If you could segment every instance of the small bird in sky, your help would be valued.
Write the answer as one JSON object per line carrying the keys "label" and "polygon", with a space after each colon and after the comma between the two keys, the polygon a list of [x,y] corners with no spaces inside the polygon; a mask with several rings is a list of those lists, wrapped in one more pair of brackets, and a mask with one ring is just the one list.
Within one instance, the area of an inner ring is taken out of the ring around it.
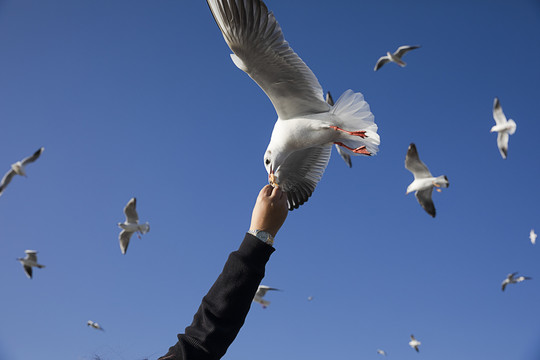
{"label": "small bird in sky", "polygon": [[314,299],[313,296],[308,296],[307,300],[310,301],[312,301]]}
{"label": "small bird in sky", "polygon": [[534,245],[536,243],[537,235],[534,230],[535,229],[531,229],[529,237],[532,244]]}
{"label": "small bird in sky", "polygon": [[411,341],[410,339],[409,345],[417,351],[415,352],[419,352],[419,347],[421,344],[421,342],[416,339],[415,339],[414,335],[411,334],[410,337]]}
{"label": "small bird in sky", "polygon": [[378,349],[377,348],[377,353],[383,356],[386,356],[387,354],[384,350]]}
{"label": "small bird in sky", "polygon": [[389,62],[393,62],[397,64],[402,67],[406,67],[406,63],[400,58],[404,55],[409,51],[420,48],[420,46],[401,46],[392,54],[387,51],[387,55],[380,57],[375,66],[374,71],[378,70],[385,64]]}
{"label": "small bird in sky", "polygon": [[119,241],[122,254],[126,253],[131,237],[135,232],[138,233],[138,237],[140,238],[140,234],[146,234],[150,229],[149,223],[139,224],[139,219],[138,214],[136,210],[136,198],[131,198],[127,204],[124,209],[124,213],[126,217],[125,223],[118,223],[118,226],[123,229],[119,235]]}
{"label": "small bird in sky", "polygon": [[280,289],[274,288],[264,285],[259,285],[259,286],[253,299],[253,301],[258,303],[262,305],[263,308],[266,308],[270,303],[270,302],[262,298],[266,295],[267,291],[271,291],[272,290],[276,291],[280,291]]}
{"label": "small bird in sky", "polygon": [[268,181],[272,186],[279,187],[287,194],[288,206],[289,210],[296,209],[307,201],[314,191],[326,168],[332,151],[332,145],[336,144],[350,151],[352,155],[363,155],[370,156],[377,153],[380,141],[373,115],[368,104],[361,93],[346,90],[332,107],[325,100],[321,85],[312,71],[293,50],[285,39],[281,28],[273,14],[261,0],[207,0],[208,5],[225,40],[232,52],[231,59],[236,66],[247,74],[257,83],[270,99],[278,116],[263,161],[268,174]]}
{"label": "small bird in sky", "polygon": [[496,125],[491,128],[490,132],[497,132],[497,145],[499,149],[501,155],[505,160],[507,157],[509,136],[515,133],[517,125],[512,119],[508,120],[503,112],[498,98],[497,97],[494,99],[493,112],[493,117],[496,123]]}
{"label": "small bird in sky", "polygon": [[33,250],[25,250],[26,255],[25,258],[17,258],[17,260],[21,263],[26,274],[28,278],[32,279],[32,274],[33,272],[32,267],[44,268],[45,266],[37,263],[37,251]]}
{"label": "small bird in sky", "polygon": [[508,274],[506,279],[502,282],[502,291],[505,291],[506,286],[509,284],[513,284],[521,282],[526,280],[530,280],[533,278],[525,276],[520,276],[516,277],[517,273],[518,272],[513,272],[515,273]]}
{"label": "small bird in sky", "polygon": [[96,322],[89,320],[88,319],[87,326],[89,326],[95,329],[103,331],[105,330]]}
{"label": "small bird in sky", "polygon": [[[350,169],[352,166],[351,156],[342,149],[343,148],[336,144],[334,145],[338,153],[345,162]],[[326,101],[329,105],[333,106],[334,105],[334,101],[332,97],[330,92],[328,91],[326,95]]]}
{"label": "small bird in sky", "polygon": [[442,175],[437,177],[433,177],[426,165],[420,160],[415,144],[411,142],[406,155],[405,166],[414,176],[414,180],[407,188],[406,194],[416,191],[415,195],[418,201],[427,213],[435,218],[436,212],[432,197],[432,193],[434,186],[439,193],[441,187],[449,188],[449,182],[446,175]]}
{"label": "small bird in sky", "polygon": [[37,160],[43,151],[44,147],[39,148],[34,154],[26,158],[11,165],[11,169],[5,174],[0,184],[0,197],[7,186],[15,175],[18,175],[26,177],[26,173],[25,168],[26,165],[33,162]]}

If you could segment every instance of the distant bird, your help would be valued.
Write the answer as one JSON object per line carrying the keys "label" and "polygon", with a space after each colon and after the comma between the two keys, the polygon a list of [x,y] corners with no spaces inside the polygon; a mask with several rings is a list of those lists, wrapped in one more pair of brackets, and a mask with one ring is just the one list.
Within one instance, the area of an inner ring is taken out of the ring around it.
{"label": "distant bird", "polygon": [[281,188],[287,195],[289,211],[295,209],[305,203],[313,193],[327,166],[332,150],[332,145],[336,144],[350,150],[351,154],[371,156],[377,152],[380,141],[373,115],[362,94],[347,89],[332,107],[326,103],[321,85],[312,71],[293,50],[285,39],[281,28],[273,14],[261,0],[207,0],[208,5],[225,40],[232,52],[231,57],[235,65],[250,76],[262,89],[270,99],[278,115],[269,144],[264,156],[264,162],[270,184]]}
{"label": "distant bird", "polygon": [[378,348],[377,353],[383,356],[385,356],[388,354],[383,350],[379,349]]}
{"label": "distant bird", "polygon": [[405,161],[405,166],[414,176],[414,180],[407,188],[406,195],[414,191],[417,199],[420,204],[429,215],[435,218],[436,212],[432,197],[432,191],[435,186],[438,192],[440,192],[440,187],[449,187],[449,182],[447,176],[443,175],[437,177],[433,177],[426,165],[420,160],[415,144],[411,143],[408,149]]}
{"label": "distant bird", "polygon": [[414,335],[411,334],[410,336],[411,342],[410,340],[409,345],[413,348],[418,352],[419,352],[419,347],[421,344],[421,342],[415,339]]}
{"label": "distant bird", "polygon": [[310,301],[314,300],[313,299],[313,296],[308,296],[307,300]]}
{"label": "distant bird", "polygon": [[[338,153],[348,166],[350,169],[352,166],[351,156],[342,149],[343,148],[336,144],[334,145]],[[326,101],[329,105],[334,106],[334,102],[330,92],[328,91],[326,95]]]}
{"label": "distant bird", "polygon": [[508,151],[508,146],[509,136],[515,133],[517,125],[512,119],[508,120],[504,114],[498,98],[496,97],[494,100],[493,111],[493,115],[496,125],[491,128],[490,132],[497,132],[497,145],[499,149],[501,156],[506,159]]}
{"label": "distant bird", "polygon": [[537,235],[534,230],[535,229],[531,229],[529,237],[532,244],[534,245],[536,241],[537,237]]}
{"label": "distant bird", "polygon": [[380,57],[375,66],[374,71],[378,70],[385,64],[389,62],[394,62],[402,67],[406,67],[406,63],[401,59],[403,55],[412,50],[420,48],[420,46],[401,46],[392,54],[389,52],[387,52],[387,55]]}
{"label": "distant bird", "polygon": [[120,233],[119,238],[120,246],[122,254],[125,254],[127,250],[131,236],[136,232],[138,233],[138,237],[140,238],[140,234],[146,234],[150,229],[148,222],[145,224],[139,224],[139,219],[138,214],[136,210],[136,198],[131,198],[127,204],[124,209],[124,213],[126,217],[125,223],[118,223],[118,226],[123,229]]}
{"label": "distant bird", "polygon": [[508,274],[506,279],[502,282],[502,291],[505,291],[506,286],[509,284],[513,284],[521,282],[526,280],[530,280],[533,278],[525,276],[520,276],[516,277],[517,273],[518,272],[513,272],[515,273]]}
{"label": "distant bird", "polygon": [[96,322],[89,320],[88,319],[87,326],[89,326],[95,329],[103,331],[105,330]]}
{"label": "distant bird", "polygon": [[3,192],[12,179],[15,175],[26,176],[25,166],[28,164],[33,162],[37,160],[43,151],[44,147],[39,148],[34,154],[26,158],[11,165],[11,169],[5,174],[0,184],[0,197]]}
{"label": "distant bird", "polygon": [[267,291],[272,291],[270,290],[279,291],[281,289],[273,288],[263,285],[259,285],[259,286],[255,295],[253,299],[253,301],[258,303],[262,305],[263,308],[266,308],[270,303],[270,302],[262,298],[266,295]]}
{"label": "distant bird", "polygon": [[23,268],[28,278],[32,279],[32,271],[33,273],[32,267],[44,268],[46,266],[37,263],[37,251],[33,250],[25,250],[26,256],[25,258],[17,258],[17,259],[23,266]]}

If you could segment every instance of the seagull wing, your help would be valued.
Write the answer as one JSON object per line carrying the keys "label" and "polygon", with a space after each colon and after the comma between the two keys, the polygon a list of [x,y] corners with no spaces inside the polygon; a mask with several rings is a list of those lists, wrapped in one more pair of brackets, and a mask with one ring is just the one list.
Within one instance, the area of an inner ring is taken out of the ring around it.
{"label": "seagull wing", "polygon": [[508,283],[509,283],[508,279],[505,279],[502,283],[502,291],[505,291],[505,289]]}
{"label": "seagull wing", "polygon": [[324,100],[322,89],[316,77],[309,68],[291,48],[285,39],[281,29],[273,14],[261,0],[206,0],[227,44],[233,52],[231,56],[235,65],[245,72],[260,86],[270,99],[280,119],[285,120],[303,115],[328,111],[329,107]]}
{"label": "seagull wing", "polygon": [[431,173],[425,164],[420,160],[415,144],[411,143],[408,149],[406,156],[405,163],[405,167],[413,174],[415,179],[420,178],[432,177]]}
{"label": "seagull wing", "polygon": [[14,170],[12,169],[10,169],[4,176],[0,184],[0,196],[11,181],[12,179],[16,174]]}
{"label": "seagull wing", "polygon": [[125,230],[122,230],[120,233],[119,237],[119,241],[122,254],[125,254],[127,250],[131,236],[132,236],[133,232],[129,232]]}
{"label": "seagull wing", "polygon": [[37,251],[31,250],[27,250],[24,252],[28,255],[26,255],[26,259],[30,261],[38,263],[37,262]]}
{"label": "seagull wing", "polygon": [[322,145],[297,151],[292,153],[279,168],[279,178],[287,179],[279,184],[283,191],[287,193],[288,205],[289,210],[295,209],[306,202],[312,194],[321,178],[325,170],[331,155],[332,145]]}
{"label": "seagull wing", "polygon": [[503,112],[503,111],[498,98],[497,97],[494,99],[493,112],[493,116],[495,121],[497,125],[501,125],[506,123],[507,119]]}
{"label": "seagull wing", "polygon": [[33,271],[31,266],[23,265],[24,270],[28,278],[32,279],[32,273]]}
{"label": "seagull wing", "polygon": [[436,212],[434,204],[432,198],[432,193],[433,189],[431,186],[430,188],[416,192],[415,195],[418,201],[423,208],[427,213],[433,217],[437,216],[436,215]]}
{"label": "seagull wing", "polygon": [[136,210],[136,198],[131,198],[127,204],[124,209],[125,216],[128,223],[138,223],[139,217],[138,219],[138,214]]}
{"label": "seagull wing", "polygon": [[380,57],[376,64],[374,68],[374,72],[375,71],[379,70],[382,66],[390,61],[389,57],[385,55],[385,56]]}
{"label": "seagull wing", "polygon": [[416,49],[417,49],[421,46],[400,46],[393,55],[399,58],[400,58],[406,53],[409,51]]}
{"label": "seagull wing", "polygon": [[40,156],[44,149],[44,147],[39,148],[34,154],[26,158],[21,161],[22,165],[24,166],[37,160]]}
{"label": "seagull wing", "polygon": [[497,145],[501,155],[503,159],[507,159],[508,148],[509,134],[506,132],[498,132],[497,135]]}

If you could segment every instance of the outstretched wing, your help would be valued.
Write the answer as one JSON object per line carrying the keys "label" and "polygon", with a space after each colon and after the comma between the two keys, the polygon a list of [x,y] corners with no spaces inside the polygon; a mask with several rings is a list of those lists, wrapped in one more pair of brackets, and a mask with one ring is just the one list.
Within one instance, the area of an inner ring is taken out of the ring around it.
{"label": "outstretched wing", "polygon": [[400,58],[409,51],[416,49],[417,49],[421,46],[402,46],[400,47],[399,47],[393,55],[394,55]]}
{"label": "outstretched wing", "polygon": [[127,250],[130,241],[131,235],[132,237],[133,232],[129,232],[125,230],[122,230],[120,233],[119,238],[119,242],[122,254],[125,254]]}
{"label": "outstretched wing", "polygon": [[415,144],[411,143],[408,149],[406,156],[405,163],[405,167],[413,174],[415,179],[420,178],[432,177],[431,173],[425,164],[420,160]]}
{"label": "outstretched wing", "polygon": [[503,112],[499,99],[497,97],[494,99],[493,112],[493,116],[495,121],[497,125],[502,125],[506,123],[507,119],[504,113]]}
{"label": "outstretched wing", "polygon": [[508,150],[509,134],[506,132],[498,132],[497,135],[497,145],[501,155],[503,159],[507,159]]}
{"label": "outstretched wing", "polygon": [[331,145],[323,145],[294,152],[290,155],[280,167],[277,173],[278,177],[286,180],[278,183],[282,190],[287,193],[288,206],[289,210],[295,209],[306,202],[312,194],[321,178],[325,170],[331,155]]}
{"label": "outstretched wing", "polygon": [[136,198],[131,198],[127,204],[124,209],[125,216],[128,223],[138,223],[139,217],[138,219],[138,214],[136,210]]}
{"label": "outstretched wing", "polygon": [[10,169],[4,176],[0,184],[0,196],[11,181],[12,179],[16,174],[14,170],[12,169]]}
{"label": "outstretched wing", "polygon": [[271,100],[280,119],[285,120],[307,114],[325,112],[329,110],[328,104],[324,101],[322,89],[316,77],[310,69],[292,49],[284,38],[282,31],[272,12],[269,12],[265,4],[260,0],[206,0],[216,22],[221,30],[225,40],[233,52],[231,56],[236,66],[248,74],[263,90]]}
{"label": "outstretched wing", "polygon": [[431,186],[430,188],[416,192],[415,196],[420,204],[427,213],[433,217],[437,216],[436,215],[436,212],[434,204],[432,200],[432,193],[433,189]]}
{"label": "outstretched wing", "polygon": [[374,68],[374,72],[375,71],[379,70],[382,66],[390,61],[391,60],[387,57],[389,56],[384,56],[380,57],[376,64]]}
{"label": "outstretched wing", "polygon": [[34,154],[22,160],[22,164],[23,166],[33,162],[37,160],[40,156],[44,149],[44,147],[39,148]]}

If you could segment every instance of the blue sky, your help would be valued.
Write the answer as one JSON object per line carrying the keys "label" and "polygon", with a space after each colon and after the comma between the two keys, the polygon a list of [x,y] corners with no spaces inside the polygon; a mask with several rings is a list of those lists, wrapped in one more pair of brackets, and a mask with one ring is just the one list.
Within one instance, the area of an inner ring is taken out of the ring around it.
{"label": "blue sky", "polygon": [[[334,153],[323,178],[309,202],[291,213],[281,231],[263,283],[285,290],[269,294],[270,308],[253,305],[243,329],[223,359],[327,359],[377,359],[376,349],[385,349],[391,359],[536,359],[540,357],[540,249],[527,240],[531,227],[540,232],[539,190],[540,166],[538,99],[540,92],[540,2],[536,0],[414,1],[285,1],[267,0],[292,47],[316,74],[324,90],[331,90],[335,99],[349,88],[363,93],[375,116],[381,138],[380,154],[371,158],[354,157],[352,170]],[[155,359],[165,353],[192,318],[203,296],[218,275],[229,252],[237,248],[248,228],[255,197],[267,180],[262,158],[277,116],[265,93],[230,61],[228,49],[205,1],[79,0],[1,0],[0,5],[0,173],[44,145],[43,157],[28,167],[28,178],[16,177],[0,199],[0,359],[18,360],[35,359]],[[412,141],[434,175],[447,174],[451,187],[433,195],[438,215],[434,220],[421,209],[413,195],[404,195],[412,176],[404,167],[405,152]],[[123,206],[135,195],[141,220],[150,222],[152,230],[141,239],[134,238],[125,257],[119,252],[117,223],[123,220]],[[499,96],[505,114],[517,122],[517,132],[510,137],[508,160],[503,160],[497,150],[491,111],[494,97]],[[389,63],[376,73],[372,69],[379,57],[403,44],[423,46],[405,56],[405,69]],[[16,259],[27,249],[35,249],[46,268],[34,270],[34,280],[27,279]],[[501,291],[500,282],[514,270],[534,278]],[[419,355],[407,345],[411,332],[423,343]],[[88,319],[99,322],[107,330],[101,333],[85,326]]]}

